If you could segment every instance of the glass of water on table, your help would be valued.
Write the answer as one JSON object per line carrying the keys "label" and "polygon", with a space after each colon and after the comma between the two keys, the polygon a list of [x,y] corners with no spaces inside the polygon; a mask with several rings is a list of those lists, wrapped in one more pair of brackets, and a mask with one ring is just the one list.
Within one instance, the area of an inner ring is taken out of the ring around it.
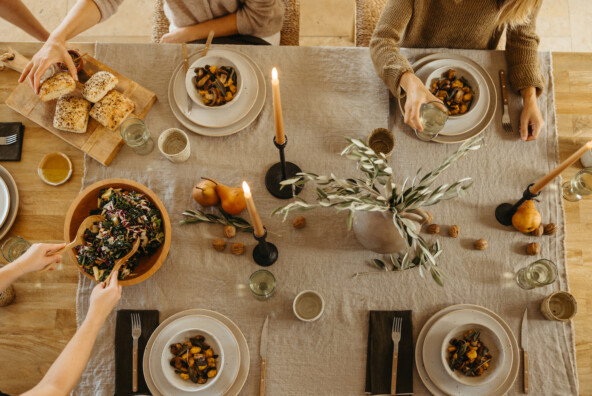
{"label": "glass of water on table", "polygon": [[138,118],[128,118],[121,123],[120,130],[121,135],[127,145],[133,149],[136,154],[141,155],[146,155],[152,152],[154,144],[149,131],[144,122]]}
{"label": "glass of water on table", "polygon": [[442,102],[438,101],[433,101],[422,104],[420,108],[420,120],[424,131],[415,130],[416,136],[421,140],[430,141],[436,138],[448,119],[448,110]]}
{"label": "glass of water on table", "polygon": [[557,276],[557,267],[552,261],[545,259],[540,259],[519,270],[516,276],[516,280],[519,286],[524,289],[531,289],[548,285],[554,282]]}
{"label": "glass of water on table", "polygon": [[565,199],[573,202],[581,200],[583,196],[592,195],[592,168],[584,168],[576,174],[572,180],[565,182],[562,186],[564,200]]}

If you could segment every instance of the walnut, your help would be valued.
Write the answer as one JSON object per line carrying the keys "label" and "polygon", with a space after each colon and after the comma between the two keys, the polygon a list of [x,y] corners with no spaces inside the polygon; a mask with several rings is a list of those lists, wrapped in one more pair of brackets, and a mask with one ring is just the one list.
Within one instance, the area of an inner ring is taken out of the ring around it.
{"label": "walnut", "polygon": [[488,248],[488,241],[482,238],[477,240],[476,240],[474,244],[475,249],[480,250],[484,250]]}
{"label": "walnut", "polygon": [[233,243],[231,246],[231,250],[232,254],[238,255],[242,255],[245,251],[245,245],[242,243]]}
{"label": "walnut", "polygon": [[437,234],[440,232],[440,228],[438,224],[430,224],[427,228],[427,233],[430,234]]}
{"label": "walnut", "polygon": [[528,255],[533,255],[531,256],[538,255],[540,252],[540,247],[538,243],[534,242],[532,243],[528,243],[526,246],[526,251]]}
{"label": "walnut", "polygon": [[301,229],[305,227],[306,225],[306,221],[305,217],[301,216],[297,216],[293,221],[293,224],[294,228],[299,229]]}
{"label": "walnut", "polygon": [[544,227],[541,225],[539,225],[535,230],[530,233],[530,235],[536,236],[539,237],[543,235],[544,231]]}
{"label": "walnut", "polygon": [[230,225],[225,225],[223,231],[225,237],[231,239],[229,238],[233,238],[236,234],[236,229],[234,226]]}
{"label": "walnut", "polygon": [[460,230],[458,225],[453,225],[449,227],[448,232],[451,238],[458,238],[459,234],[460,234]]}
{"label": "walnut", "polygon": [[213,246],[216,250],[220,251],[222,251],[225,249],[226,243],[223,239],[218,238],[213,240]]}
{"label": "walnut", "polygon": [[544,228],[544,234],[547,235],[552,235],[556,233],[557,231],[557,227],[555,223],[548,223]]}

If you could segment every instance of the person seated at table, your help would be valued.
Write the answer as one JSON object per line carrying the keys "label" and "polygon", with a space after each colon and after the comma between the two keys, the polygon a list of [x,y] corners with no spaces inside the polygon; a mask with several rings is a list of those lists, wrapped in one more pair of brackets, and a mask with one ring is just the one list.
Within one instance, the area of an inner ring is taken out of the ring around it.
{"label": "person seated at table", "polygon": [[[85,368],[98,333],[105,321],[120,299],[122,288],[118,283],[117,274],[115,271],[111,276],[109,286],[102,283],[97,284],[91,293],[89,307],[86,317],[72,338],[41,380],[35,387],[23,394],[27,396],[44,396],[69,395],[77,383]],[[51,253],[64,247],[65,244],[54,245],[50,244],[33,244],[25,254],[13,262],[0,269],[0,290],[4,290],[21,275],[41,270],[48,265],[59,263],[61,259],[60,255]]]}
{"label": "person seated at table", "polygon": [[35,38],[40,41],[45,41],[49,38],[49,33],[35,17],[21,0],[0,0],[0,17],[17,26]]}
{"label": "person seated at table", "polygon": [[506,53],[509,81],[514,90],[520,93],[523,99],[523,107],[520,118],[520,139],[524,141],[536,140],[544,124],[536,98],[542,92],[544,85],[537,51],[539,39],[536,33],[536,18],[543,0],[387,0],[369,44],[370,53],[377,73],[396,97],[401,96],[400,88],[404,90],[406,95],[404,122],[415,129],[423,131],[420,119],[420,108],[423,103],[438,100],[414,73],[409,61],[399,53],[400,47],[435,48],[496,49],[505,29],[506,33]]}
{"label": "person seated at table", "polygon": [[[216,37],[237,36],[237,41],[241,41],[241,36],[252,36],[245,39],[246,43],[253,44],[257,39],[263,43],[279,44],[279,33],[282,27],[284,8],[281,0],[211,0],[205,1],[179,0],[164,0],[164,8],[168,18],[171,22],[171,31],[162,38],[161,43],[177,43],[190,42],[206,38],[210,30],[214,30]],[[63,62],[67,65],[72,77],[77,79],[75,66],[67,52],[65,42],[100,22],[104,21],[116,12],[118,7],[124,0],[78,0],[62,22],[51,34],[44,46],[35,54],[22,73],[19,82],[23,82],[27,77],[35,91],[39,92],[40,80],[46,70],[53,64]]]}

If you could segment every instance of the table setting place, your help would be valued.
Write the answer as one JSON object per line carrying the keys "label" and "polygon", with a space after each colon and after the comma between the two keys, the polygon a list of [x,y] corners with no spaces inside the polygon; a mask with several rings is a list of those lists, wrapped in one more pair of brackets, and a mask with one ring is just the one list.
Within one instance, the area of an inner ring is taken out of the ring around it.
{"label": "table setting place", "polygon": [[[592,149],[591,140],[560,164],[550,53],[538,53],[546,86],[538,101],[545,124],[538,140],[527,144],[517,140],[522,99],[507,86],[504,51],[402,49],[415,73],[438,100],[421,106],[422,131],[412,129],[403,122],[405,97],[393,98],[375,72],[368,48],[291,47],[211,45],[212,33],[205,45],[95,44],[92,54],[77,52],[79,83],[55,66],[37,95],[23,83],[6,98],[7,106],[85,153],[82,188],[64,215],[65,264],[78,266],[76,318],[79,327],[88,313],[92,288],[118,270],[123,297],[100,332],[74,395],[432,395],[578,394],[573,320],[578,304],[569,291],[566,263],[564,202],[592,194],[592,170],[586,168],[563,186],[558,175]],[[14,178],[0,165],[0,238],[8,234],[18,212],[19,196]],[[63,152],[49,152],[39,164],[38,173],[43,182],[59,188],[72,176],[72,160]],[[0,123],[0,161],[19,161],[25,127],[20,123]],[[2,255],[9,263],[25,252],[31,243],[15,235],[2,244]],[[20,71],[28,59],[9,46],[3,64]],[[14,300],[14,289],[0,293],[1,306]]]}

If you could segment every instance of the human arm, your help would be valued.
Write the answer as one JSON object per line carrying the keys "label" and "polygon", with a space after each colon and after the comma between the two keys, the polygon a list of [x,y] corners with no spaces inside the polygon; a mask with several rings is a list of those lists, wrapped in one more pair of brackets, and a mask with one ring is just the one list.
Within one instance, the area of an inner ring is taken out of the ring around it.
{"label": "human arm", "polygon": [[34,244],[21,256],[14,261],[0,268],[0,291],[4,290],[21,276],[33,272],[41,270],[47,266],[61,261],[61,255],[57,254],[50,254],[62,248],[66,245],[65,244]]}
{"label": "human arm", "polygon": [[85,368],[97,336],[106,319],[117,304],[121,296],[121,287],[118,283],[116,271],[111,276],[109,287],[102,283],[97,284],[91,293],[89,310],[82,324],[40,382],[34,388],[23,394],[25,396],[45,396],[68,395],[77,383]]}
{"label": "human arm", "polygon": [[45,41],[49,38],[49,33],[22,2],[21,0],[0,0],[0,16],[4,19],[20,28],[35,38],[40,41]]}
{"label": "human arm", "polygon": [[212,29],[215,33],[215,37],[221,37],[233,35],[238,33],[237,26],[237,13],[233,13],[228,15],[207,21],[203,23],[179,28],[164,35],[161,40],[161,43],[184,43],[206,38]]}

